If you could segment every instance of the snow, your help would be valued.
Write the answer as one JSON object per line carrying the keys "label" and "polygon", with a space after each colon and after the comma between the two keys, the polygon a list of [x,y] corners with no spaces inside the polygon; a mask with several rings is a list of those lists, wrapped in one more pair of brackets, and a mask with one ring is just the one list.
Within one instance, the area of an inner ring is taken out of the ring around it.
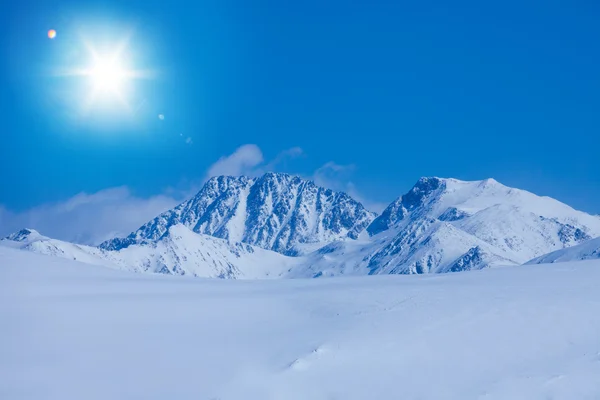
{"label": "snow", "polygon": [[584,225],[592,225],[598,227],[598,221],[593,216],[577,210],[550,197],[538,196],[525,190],[508,187],[491,178],[479,181],[462,181],[451,178],[435,178],[445,183],[445,191],[435,204],[434,213],[441,213],[447,208],[452,206],[473,214],[496,205],[500,203],[520,208],[525,212],[533,213],[537,215],[552,215],[562,222],[576,222],[580,220]]}
{"label": "snow", "polygon": [[23,230],[0,242],[0,247],[6,247],[98,265],[135,272],[144,272],[196,276],[196,277],[252,279],[261,278],[277,278],[283,276],[301,260],[241,243],[230,243],[225,240],[193,232],[180,223],[170,227],[167,233],[159,240],[130,246],[117,251],[111,251],[88,246],[74,244],[46,237],[33,230]]}
{"label": "snow", "polygon": [[528,399],[600,399],[600,294],[600,260],[501,268],[454,274],[410,276],[376,276],[311,280],[218,280],[131,273],[0,246],[0,399],[198,399],[202,400],[329,399]]}
{"label": "snow", "polygon": [[[578,244],[587,239],[600,235],[600,223],[598,218],[576,210],[556,200],[546,197],[541,197],[526,191],[507,187],[492,179],[468,182],[450,178],[435,178],[421,178],[409,192],[392,203],[367,229],[372,238],[372,244],[361,247],[358,254],[348,254],[348,250],[355,251],[356,246],[347,246],[342,249],[346,261],[342,264],[352,270],[368,270],[370,274],[443,272],[454,271],[461,265],[466,269],[479,269],[505,264],[520,264],[549,252]],[[329,275],[344,273],[344,270],[330,271]],[[476,253],[475,260],[469,258]],[[353,260],[354,266],[348,263]],[[314,263],[310,272],[314,271]]]}
{"label": "snow", "polygon": [[549,253],[529,261],[528,264],[536,264],[549,263],[573,261],[592,259],[600,259],[600,237],[583,242],[579,245]]}
{"label": "snow", "polygon": [[325,245],[340,238],[357,236],[375,218],[375,214],[367,211],[362,205],[344,193],[337,193],[317,186],[312,182],[286,174],[267,173],[260,178],[222,176],[211,178],[193,198],[166,212],[141,227],[126,238],[113,239],[101,244],[101,248],[108,250],[118,250],[133,244],[159,239],[172,225],[183,224],[195,232],[225,239],[231,242],[241,242],[288,255],[298,255],[306,243]]}
{"label": "snow", "polygon": [[259,178],[239,177],[221,177],[210,179],[195,197],[160,215],[126,238],[110,240],[97,248],[76,245],[43,237],[39,233],[25,230],[15,234],[0,243],[35,252],[136,271],[223,278],[300,278],[354,275],[443,273],[521,264],[554,251],[568,248],[600,235],[600,219],[574,209],[553,199],[505,186],[492,179],[468,182],[449,178],[421,178],[409,192],[395,201],[378,218],[346,194],[318,187],[312,182],[285,174],[268,173]]}
{"label": "snow", "polygon": [[244,234],[245,226],[245,219],[247,204],[247,197],[249,193],[249,188],[243,188],[241,191],[234,213],[229,222],[228,233],[228,240],[232,242],[242,242]]}

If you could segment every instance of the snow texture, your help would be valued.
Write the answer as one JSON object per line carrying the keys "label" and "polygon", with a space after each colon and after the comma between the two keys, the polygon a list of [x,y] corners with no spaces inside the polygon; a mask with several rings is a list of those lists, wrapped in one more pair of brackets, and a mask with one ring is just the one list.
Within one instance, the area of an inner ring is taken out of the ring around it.
{"label": "snow texture", "polygon": [[386,399],[585,400],[600,399],[600,290],[600,260],[503,268],[465,273],[422,276],[378,276],[313,280],[211,280],[125,272],[0,246],[0,398],[27,400],[181,399],[199,400],[332,400]]}

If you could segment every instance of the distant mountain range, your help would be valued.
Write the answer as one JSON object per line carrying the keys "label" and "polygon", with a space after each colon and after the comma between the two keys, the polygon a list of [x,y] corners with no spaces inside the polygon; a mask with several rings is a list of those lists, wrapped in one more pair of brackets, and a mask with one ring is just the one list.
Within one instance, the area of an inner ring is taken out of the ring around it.
{"label": "distant mountain range", "polygon": [[505,186],[492,179],[470,182],[432,177],[420,179],[410,191],[393,202],[378,216],[346,194],[317,186],[311,181],[285,174],[268,173],[258,178],[221,176],[210,179],[196,196],[148,222],[127,237],[111,239],[97,247],[83,246],[47,238],[33,230],[23,230],[4,239],[0,244],[45,254],[77,259],[86,262],[137,271],[224,278],[311,277],[375,274],[414,274],[453,272],[547,260],[541,262],[592,257],[599,253],[588,249],[593,238],[600,237],[600,218],[576,210],[556,200]]}

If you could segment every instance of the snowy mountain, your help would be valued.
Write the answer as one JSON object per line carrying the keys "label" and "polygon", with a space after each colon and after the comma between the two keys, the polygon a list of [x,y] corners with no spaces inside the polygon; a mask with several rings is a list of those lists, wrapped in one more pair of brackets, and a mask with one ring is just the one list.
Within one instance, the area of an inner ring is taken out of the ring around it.
{"label": "snowy mountain", "polygon": [[552,252],[536,258],[528,262],[527,264],[541,264],[561,262],[585,260],[592,259],[596,259],[600,258],[600,237],[586,241],[578,245]]}
{"label": "snowy mountain", "polygon": [[91,264],[101,265],[115,267],[112,263],[104,259],[102,250],[89,246],[75,244],[47,237],[32,229],[23,229],[18,232],[12,234],[3,239],[0,239],[0,245],[27,251],[79,261]]}
{"label": "snowy mountain", "polygon": [[517,265],[554,250],[570,247],[600,234],[600,224],[597,218],[579,211],[548,197],[540,197],[526,191],[507,187],[492,179],[468,182],[434,177],[430,178],[421,178],[409,192],[395,201],[367,228],[369,238],[361,237],[357,243],[341,242],[330,245],[313,254],[305,269],[292,271],[295,276],[332,276],[342,274],[401,274],[453,272],[504,265]]}
{"label": "snowy mountain", "polygon": [[373,254],[369,261],[369,268],[372,273],[411,272],[442,272],[449,270],[475,269],[508,261],[517,264],[521,264],[534,257],[551,251],[575,245],[600,234],[600,223],[591,215],[577,211],[566,205],[548,197],[540,197],[526,191],[507,187],[492,179],[469,182],[454,179],[422,178],[408,193],[394,202],[368,228],[368,233],[374,237],[389,234],[389,242]]}
{"label": "snowy mountain", "polygon": [[371,222],[376,216],[346,194],[316,186],[313,182],[285,174],[268,173],[259,178],[221,176],[210,179],[196,196],[152,220],[127,237],[110,240],[99,246],[106,250],[119,250],[129,246],[159,239],[164,236],[170,227],[177,224],[183,224],[195,232],[225,239],[232,243],[240,242],[292,256],[304,254],[338,239],[356,238]]}
{"label": "snowy mountain", "polygon": [[170,227],[168,232],[156,241],[135,245],[119,250],[106,250],[88,246],[78,245],[46,237],[31,229],[24,229],[0,241],[1,245],[41,254],[49,255],[83,262],[136,272],[145,272],[202,277],[225,278],[260,278],[279,277],[297,263],[297,259],[241,243],[229,243],[225,240],[195,233],[179,223]]}
{"label": "snowy mountain", "polygon": [[526,191],[507,187],[492,179],[468,182],[453,179],[421,178],[410,191],[396,200],[377,218],[347,195],[318,187],[311,182],[287,175],[270,173],[256,179],[244,177],[220,177],[211,179],[195,197],[149,222],[127,237],[106,242],[98,248],[76,245],[47,238],[32,230],[20,231],[3,241],[7,246],[135,271],[224,278],[311,277],[346,275],[414,274],[454,272],[521,264],[556,250],[571,255],[570,248],[600,235],[600,218],[578,211],[549,197],[540,197]]}

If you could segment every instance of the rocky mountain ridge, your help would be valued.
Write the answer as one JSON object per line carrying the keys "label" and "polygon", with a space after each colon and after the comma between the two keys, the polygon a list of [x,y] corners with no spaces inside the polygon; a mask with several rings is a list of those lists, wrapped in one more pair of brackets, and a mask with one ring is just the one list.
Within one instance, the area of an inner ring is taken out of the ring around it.
{"label": "rocky mountain ridge", "polygon": [[84,251],[79,257],[92,257],[92,263],[107,264],[132,270],[186,275],[236,278],[263,277],[317,277],[342,275],[413,274],[455,272],[507,265],[519,265],[552,252],[568,249],[600,236],[600,219],[572,208],[551,198],[538,196],[526,191],[507,187],[492,179],[471,182],[434,177],[421,178],[409,192],[395,200],[378,217],[346,194],[319,187],[312,182],[291,175],[270,173],[258,178],[238,177],[217,177],[209,180],[196,196],[150,221],[125,238],[113,239],[96,248],[76,245],[43,237],[34,231],[22,231],[8,237],[3,243],[27,243],[23,249],[55,255]]}

